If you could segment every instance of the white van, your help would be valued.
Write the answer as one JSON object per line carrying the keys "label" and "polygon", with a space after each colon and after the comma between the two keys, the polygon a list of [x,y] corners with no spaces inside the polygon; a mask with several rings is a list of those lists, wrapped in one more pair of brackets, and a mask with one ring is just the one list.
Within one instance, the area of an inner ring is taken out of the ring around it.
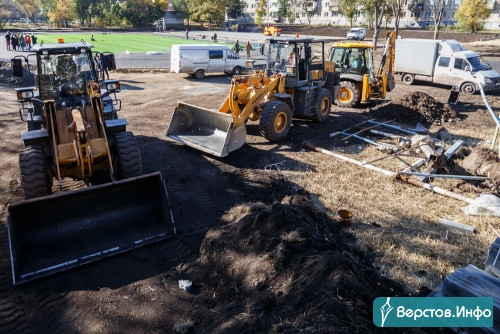
{"label": "white van", "polygon": [[357,28],[351,28],[347,34],[347,39],[362,40],[366,37],[366,28],[357,27]]}
{"label": "white van", "polygon": [[171,51],[171,64],[170,71],[176,73],[187,73],[198,79],[203,79],[208,72],[223,72],[227,74],[239,75],[246,66],[246,62],[238,57],[238,55],[227,46],[211,45],[197,45],[192,44],[188,45],[173,45]]}

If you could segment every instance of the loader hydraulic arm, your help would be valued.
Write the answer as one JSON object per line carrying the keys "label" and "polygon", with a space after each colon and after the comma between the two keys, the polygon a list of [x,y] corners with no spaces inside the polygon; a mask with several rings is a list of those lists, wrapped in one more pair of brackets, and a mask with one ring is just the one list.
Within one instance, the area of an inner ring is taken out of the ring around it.
{"label": "loader hydraulic arm", "polygon": [[248,76],[234,77],[232,80],[229,94],[222,105],[219,109],[219,112],[225,113],[229,113],[233,116],[233,120],[236,126],[244,122],[250,117],[252,113],[257,112],[256,108],[261,102],[266,101],[276,92],[284,92],[284,77],[280,74],[268,77],[264,73],[253,76]]}

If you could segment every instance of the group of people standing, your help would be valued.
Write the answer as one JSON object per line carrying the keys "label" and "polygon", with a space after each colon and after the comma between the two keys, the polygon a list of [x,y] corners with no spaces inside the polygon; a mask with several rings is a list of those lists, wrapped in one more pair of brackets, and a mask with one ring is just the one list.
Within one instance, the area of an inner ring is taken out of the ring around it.
{"label": "group of people standing", "polygon": [[[245,45],[246,58],[250,58],[250,54],[252,47],[250,42],[248,40],[246,44]],[[235,51],[237,55],[239,55],[240,47],[239,40],[237,40],[235,44]]]}
{"label": "group of people standing", "polygon": [[20,51],[31,50],[32,46],[37,43],[37,39],[34,34],[24,33],[18,33],[16,34],[9,31],[5,34],[6,46],[8,51]]}

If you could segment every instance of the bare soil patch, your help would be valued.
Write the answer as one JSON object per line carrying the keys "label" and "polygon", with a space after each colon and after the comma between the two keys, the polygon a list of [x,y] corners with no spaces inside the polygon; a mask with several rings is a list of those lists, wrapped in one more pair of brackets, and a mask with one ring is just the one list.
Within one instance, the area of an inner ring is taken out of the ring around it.
{"label": "bare soil patch", "polygon": [[[355,139],[329,138],[330,133],[348,128],[369,118],[365,111],[390,108],[396,124],[411,126],[413,122],[396,111],[408,108],[428,120],[430,134],[442,127],[430,120],[443,120],[443,113],[455,121],[444,124],[450,133],[450,141],[462,139],[471,147],[488,145],[496,126],[478,96],[461,96],[456,106],[444,107],[450,89],[423,84],[406,86],[399,83],[386,101],[375,101],[358,109],[333,109],[329,120],[319,124],[304,120],[294,120],[290,135],[281,143],[270,143],[261,137],[256,122],[248,122],[247,144],[222,160],[181,145],[164,136],[175,105],[180,101],[216,109],[228,92],[229,76],[210,75],[202,81],[171,73],[112,73],[111,77],[121,79],[123,109],[120,114],[127,119],[138,140],[145,173],[160,171],[165,178],[178,233],[176,238],[16,287],[11,285],[8,243],[5,224],[1,225],[0,272],[0,332],[75,332],[138,333],[205,332],[224,333],[247,332],[320,332],[361,333],[380,332],[371,322],[373,298],[380,296],[425,295],[453,271],[470,263],[481,267],[494,236],[485,219],[467,217],[459,210],[463,203],[414,188],[302,148],[304,141],[366,161],[381,158],[379,151]],[[22,200],[18,168],[18,152],[22,145],[19,134],[26,127],[20,120],[13,90],[15,83],[3,77],[0,81],[0,148],[0,180],[1,218],[5,223],[8,204]],[[436,181],[438,185],[473,197],[491,189],[480,184],[460,181]],[[479,232],[472,236],[452,231],[448,233],[434,223],[441,217],[473,225]],[[334,219],[339,208],[353,211],[353,224],[346,230],[340,228]],[[194,288],[189,292],[179,289],[178,279],[192,280]],[[401,170],[400,162],[384,158],[381,167]],[[500,109],[499,93],[489,94],[493,108]],[[500,230],[500,220],[488,217],[488,223]],[[407,96],[418,103],[404,106]],[[426,103],[434,103],[432,110],[423,109]],[[451,117],[453,111],[462,117]]]}

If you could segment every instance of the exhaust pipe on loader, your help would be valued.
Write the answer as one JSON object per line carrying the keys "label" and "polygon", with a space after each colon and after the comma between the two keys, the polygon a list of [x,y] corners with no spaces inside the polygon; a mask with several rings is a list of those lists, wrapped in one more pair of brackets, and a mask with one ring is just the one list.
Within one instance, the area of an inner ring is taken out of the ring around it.
{"label": "exhaust pipe on loader", "polygon": [[175,235],[175,227],[168,200],[168,196],[161,174],[158,172],[146,175],[102,185],[95,186],[71,192],[33,199],[10,205],[8,209],[7,225],[10,248],[13,281],[14,285],[22,283],[114,255],[168,238]]}
{"label": "exhaust pipe on loader", "polygon": [[177,141],[205,152],[220,157],[225,157],[231,152],[240,148],[245,142],[247,133],[244,121],[235,123],[232,114],[224,113],[199,107],[184,103],[179,103],[174,110],[166,135],[171,138]]}

